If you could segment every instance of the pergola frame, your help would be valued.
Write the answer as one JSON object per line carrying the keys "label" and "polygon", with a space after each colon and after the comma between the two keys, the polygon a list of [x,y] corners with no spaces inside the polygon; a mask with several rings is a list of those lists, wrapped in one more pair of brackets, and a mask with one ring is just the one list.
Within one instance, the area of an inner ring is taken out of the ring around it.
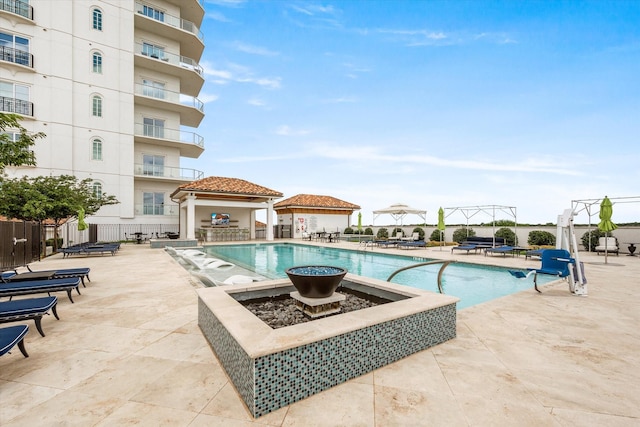
{"label": "pergola frame", "polygon": [[[599,208],[604,198],[596,198],[592,199],[582,199],[572,200],[571,204],[574,215],[586,210],[588,217],[588,230],[589,252],[591,247],[591,234],[592,226],[591,219],[593,215],[598,215],[600,211]],[[618,203],[622,204],[625,203],[640,203],[640,196],[629,196],[625,197],[609,197],[609,199],[612,203],[614,205]],[[593,206],[596,206],[597,211],[592,211]]]}
{"label": "pergola frame", "polygon": [[490,215],[492,219],[492,229],[493,243],[495,247],[495,229],[496,211],[505,213],[514,218],[514,233],[516,236],[516,245],[517,243],[517,208],[513,206],[495,205],[478,205],[476,206],[452,207],[444,208],[445,212],[445,218],[446,218],[457,211],[463,212],[462,213],[466,219],[467,236],[468,238],[469,223],[469,219],[480,213],[484,213]]}

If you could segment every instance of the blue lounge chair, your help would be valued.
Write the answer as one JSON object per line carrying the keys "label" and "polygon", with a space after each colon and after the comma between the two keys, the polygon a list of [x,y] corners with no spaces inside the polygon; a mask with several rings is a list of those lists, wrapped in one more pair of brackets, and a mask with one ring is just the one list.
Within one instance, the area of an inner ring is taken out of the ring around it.
{"label": "blue lounge chair", "polygon": [[473,250],[476,254],[479,249],[483,249],[482,248],[475,244],[464,244],[456,246],[455,246],[451,248],[451,250],[452,254],[454,250],[465,250],[468,255],[471,250]]}
{"label": "blue lounge chair", "polygon": [[14,282],[0,283],[0,297],[10,297],[21,295],[44,293],[49,293],[59,291],[66,291],[69,299],[73,303],[71,292],[74,289],[80,294],[79,286],[81,281],[80,278],[74,278],[55,279],[45,280],[21,281]]}
{"label": "blue lounge chair", "polygon": [[530,250],[526,251],[525,256],[525,260],[533,257],[537,257],[540,258],[542,253],[545,249],[538,249],[534,250]]}
{"label": "blue lounge chair", "polygon": [[[58,279],[63,278],[72,278],[79,277],[84,287],[86,287],[84,279],[86,278],[89,282],[91,281],[89,277],[90,269],[89,267],[81,268],[59,269],[53,270],[33,270],[27,265],[26,267],[29,273],[44,274],[51,274],[51,276],[46,278]],[[16,281],[16,275],[22,274],[15,270],[8,272],[3,272],[0,278],[4,281]]]}
{"label": "blue lounge chair", "polygon": [[28,325],[18,325],[5,328],[0,328],[0,356],[10,352],[13,347],[17,344],[24,357],[29,357],[24,345],[24,338],[28,332]]}
{"label": "blue lounge chair", "polygon": [[485,251],[485,256],[488,254],[502,254],[504,258],[505,256],[506,258],[506,254],[510,254],[514,256],[521,251],[526,250],[526,248],[519,247],[515,246],[504,245],[494,248],[487,248]]}
{"label": "blue lounge chair", "polygon": [[398,243],[397,246],[400,249],[413,249],[417,248],[426,247],[426,242],[423,240],[419,240],[415,241],[403,241]]}
{"label": "blue lounge chair", "polygon": [[32,298],[0,302],[0,323],[20,321],[33,319],[37,329],[41,336],[45,336],[41,326],[41,318],[51,310],[57,320],[59,320],[56,309],[57,300],[57,296],[48,296],[50,297]]}

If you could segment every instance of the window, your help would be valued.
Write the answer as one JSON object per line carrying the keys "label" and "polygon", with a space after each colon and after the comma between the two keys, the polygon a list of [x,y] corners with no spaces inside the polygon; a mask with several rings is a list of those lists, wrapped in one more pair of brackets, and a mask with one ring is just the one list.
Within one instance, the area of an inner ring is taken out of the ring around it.
{"label": "window", "polygon": [[22,65],[31,66],[29,50],[29,40],[25,38],[8,33],[0,32],[0,58],[4,61],[11,62]]}
{"label": "window", "polygon": [[142,10],[143,15],[144,15],[159,21],[164,22],[164,12],[153,8],[149,6],[145,5],[143,5],[143,12]]}
{"label": "window", "polygon": [[30,90],[28,86],[21,85],[12,83],[13,82],[0,81],[0,111],[32,116],[32,104],[29,100],[29,92]]}
{"label": "window", "polygon": [[147,136],[157,138],[164,138],[164,125],[165,121],[160,119],[148,118],[144,118],[143,121],[144,136]]}
{"label": "window", "polygon": [[98,182],[93,182],[92,187],[93,194],[95,198],[102,198],[103,193],[102,188],[102,184]]}
{"label": "window", "polygon": [[165,84],[163,83],[150,80],[143,79],[143,95],[160,99],[164,99],[165,95]]}
{"label": "window", "polygon": [[92,28],[96,30],[102,31],[103,17],[102,11],[96,8],[94,8],[92,12]]}
{"label": "window", "polygon": [[164,215],[164,193],[160,192],[143,192],[143,215]]}
{"label": "window", "polygon": [[92,98],[92,115],[95,117],[102,117],[102,99],[99,95],[94,95]]}
{"label": "window", "polygon": [[148,155],[143,155],[143,174],[150,176],[164,176],[164,156]]}
{"label": "window", "polygon": [[164,47],[158,46],[148,43],[144,42],[142,48],[142,53],[143,55],[158,59],[164,59]]}
{"label": "window", "polygon": [[98,138],[92,140],[92,160],[103,160],[102,151],[102,140]]}
{"label": "window", "polygon": [[93,73],[97,73],[102,74],[102,55],[98,52],[94,52],[92,55],[92,69]]}

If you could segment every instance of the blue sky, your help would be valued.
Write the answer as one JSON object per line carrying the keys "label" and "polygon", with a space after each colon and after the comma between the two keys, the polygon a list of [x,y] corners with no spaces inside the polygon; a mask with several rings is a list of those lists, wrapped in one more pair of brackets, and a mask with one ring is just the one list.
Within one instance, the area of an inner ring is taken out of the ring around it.
{"label": "blue sky", "polygon": [[[427,210],[427,222],[436,223],[438,207],[489,205],[515,206],[519,223],[551,223],[575,199],[640,196],[640,1],[321,1],[205,1],[206,15],[202,25],[206,47],[201,62],[207,78],[199,99],[205,102],[206,116],[197,132],[205,137],[206,150],[199,159],[183,159],[183,166],[203,170],[205,175],[242,178],[284,193],[285,198],[301,193],[329,195],[361,206],[364,224],[373,222],[373,211],[398,202]],[[614,222],[640,221],[640,203],[614,205]],[[447,222],[465,221],[454,215]],[[586,215],[575,221],[587,222]]]}

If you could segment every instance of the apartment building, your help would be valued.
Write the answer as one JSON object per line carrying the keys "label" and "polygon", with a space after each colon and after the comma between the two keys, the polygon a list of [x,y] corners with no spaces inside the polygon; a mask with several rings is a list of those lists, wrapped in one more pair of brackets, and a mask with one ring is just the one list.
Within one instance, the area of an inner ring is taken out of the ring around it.
{"label": "apartment building", "polygon": [[169,196],[181,185],[204,177],[201,171],[181,168],[181,158],[198,158],[204,150],[204,140],[196,131],[204,117],[203,104],[197,97],[204,83],[203,71],[199,64],[204,48],[204,40],[199,28],[204,16],[203,0],[81,0],[0,0],[0,111],[20,114],[24,128],[32,132],[43,132],[47,135],[35,145],[37,167],[8,168],[9,176],[31,176],[73,174],[80,179],[91,178],[94,192],[114,195],[121,203],[103,207],[90,221],[97,224],[178,224],[178,207]]}

